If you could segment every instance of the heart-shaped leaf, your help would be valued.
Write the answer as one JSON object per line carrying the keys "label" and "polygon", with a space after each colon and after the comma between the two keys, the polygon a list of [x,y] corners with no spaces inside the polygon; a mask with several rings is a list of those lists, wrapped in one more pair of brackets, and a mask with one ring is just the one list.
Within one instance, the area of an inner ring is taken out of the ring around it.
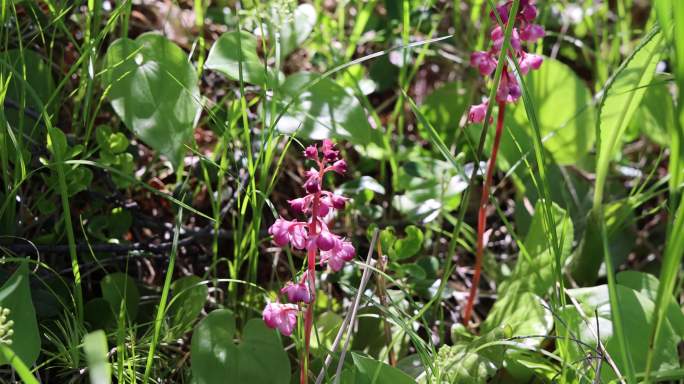
{"label": "heart-shaped leaf", "polygon": [[217,310],[212,312],[198,324],[193,335],[191,345],[191,361],[194,380],[198,384],[209,384],[226,382],[235,383],[252,383],[259,384],[263,383],[286,384],[290,379],[290,364],[276,331],[267,328],[261,319],[253,319],[247,322],[242,335],[242,342],[236,346],[233,341],[233,337],[235,330],[235,319],[231,311],[225,310]]}
{"label": "heart-shaped leaf", "polygon": [[104,85],[111,87],[108,96],[115,111],[127,126],[148,145],[170,159],[175,167],[181,163],[184,144],[191,139],[195,120],[200,109],[197,76],[193,67],[187,60],[187,55],[176,45],[165,37],[154,33],[144,33],[135,40],[123,38],[116,41],[109,47],[105,59]]}
{"label": "heart-shaped leaf", "polygon": [[329,78],[317,79],[320,75],[312,73],[300,72],[288,77],[279,89],[285,100],[281,103],[283,107],[289,102],[293,102],[283,117],[279,120],[277,127],[279,131],[289,134],[296,134],[301,137],[313,140],[321,140],[325,138],[334,138],[346,140],[364,146],[370,143],[381,144],[381,138],[378,132],[371,128],[364,110],[359,101],[342,87]]}
{"label": "heart-shaped leaf", "polygon": [[140,295],[134,280],[129,276],[123,273],[112,273],[105,276],[100,283],[103,298],[110,304],[112,310],[117,317],[122,309],[127,315],[129,321],[133,321],[137,316],[140,299]]}
{"label": "heart-shaped leaf", "polygon": [[237,81],[240,80],[240,62],[242,62],[242,80],[245,82],[264,86],[267,82],[267,78],[276,79],[270,71],[267,77],[265,67],[257,55],[257,40],[255,36],[247,32],[230,31],[221,35],[211,48],[205,64],[206,69],[214,70],[222,73],[232,79]]}
{"label": "heart-shaped leaf", "polygon": [[196,276],[187,276],[175,281],[172,286],[173,295],[172,302],[168,310],[171,321],[170,325],[173,330],[174,335],[181,336],[191,328],[193,322],[200,313],[204,306],[207,299],[208,289],[206,285],[199,283],[203,280]]}

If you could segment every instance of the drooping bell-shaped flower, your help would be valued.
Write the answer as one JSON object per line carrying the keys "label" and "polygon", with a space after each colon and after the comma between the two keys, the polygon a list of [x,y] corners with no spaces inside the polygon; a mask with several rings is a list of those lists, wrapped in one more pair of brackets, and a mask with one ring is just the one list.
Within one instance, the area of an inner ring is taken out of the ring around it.
{"label": "drooping bell-shaped flower", "polygon": [[312,301],[313,296],[309,288],[306,279],[307,275],[306,272],[299,283],[289,282],[282,288],[280,292],[287,295],[289,302],[294,303],[302,302],[307,304]]}
{"label": "drooping bell-shaped flower", "polygon": [[281,334],[287,336],[291,335],[296,325],[298,308],[295,304],[282,304],[278,302],[272,302],[267,304],[262,313],[262,317],[266,325],[270,328],[279,330]]}
{"label": "drooping bell-shaped flower", "polygon": [[341,240],[337,242],[336,246],[328,251],[321,251],[321,264],[327,264],[331,270],[336,272],[343,268],[345,263],[352,260],[355,255],[355,250],[352,244],[348,241]]}
{"label": "drooping bell-shaped flower", "polygon": [[468,121],[474,123],[481,123],[484,121],[488,107],[488,101],[486,100],[479,104],[471,106],[468,115]]}

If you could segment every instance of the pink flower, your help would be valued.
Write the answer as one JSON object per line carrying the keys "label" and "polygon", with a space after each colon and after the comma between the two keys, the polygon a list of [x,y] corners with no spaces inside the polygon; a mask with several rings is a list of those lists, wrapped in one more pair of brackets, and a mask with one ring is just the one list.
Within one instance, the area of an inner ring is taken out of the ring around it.
{"label": "pink flower", "polygon": [[291,221],[280,218],[278,218],[272,226],[268,229],[269,234],[273,236],[273,240],[278,246],[282,247],[291,242],[294,247],[298,249],[303,249],[306,243],[306,239],[308,235],[305,227],[306,223],[295,221]]}
{"label": "pink flower", "polygon": [[539,55],[533,54],[525,54],[520,58],[519,66],[521,74],[526,75],[530,69],[535,69],[533,70],[539,69],[543,61],[543,57]]}
{"label": "pink flower", "polygon": [[334,150],[334,144],[331,140],[327,139],[325,139],[322,144],[321,149],[322,150],[324,159],[329,162],[333,162],[337,160],[339,152]]}
{"label": "pink flower", "polygon": [[545,31],[543,27],[539,25],[533,24],[529,24],[521,28],[520,33],[520,39],[531,42],[537,41],[539,39],[544,37]]}
{"label": "pink flower", "polygon": [[345,208],[346,204],[347,198],[343,196],[332,194],[331,198],[332,206],[336,209],[341,210]]}
{"label": "pink flower", "polygon": [[470,62],[471,66],[476,67],[482,76],[490,76],[495,69],[497,65],[497,61],[491,53],[483,51],[479,51],[471,53]]}
{"label": "pink flower", "polygon": [[288,301],[292,303],[303,302],[308,304],[312,301],[313,297],[306,281],[305,281],[308,275],[306,272],[299,283],[288,282],[285,287],[282,288],[280,292],[287,295]]}
{"label": "pink flower", "polygon": [[287,200],[290,205],[291,209],[297,213],[304,213],[308,208],[311,199],[307,196],[308,197],[299,198],[291,200]]}
{"label": "pink flower", "polygon": [[305,190],[306,189],[307,193],[311,193],[311,194],[319,192],[321,189],[321,183],[320,176],[319,172],[312,168],[312,169],[306,172],[307,179],[304,185]]}
{"label": "pink flower", "polygon": [[[510,11],[510,3],[507,2],[506,4],[500,5],[496,7],[496,11],[498,14],[501,20],[504,24],[508,22],[508,18]],[[498,23],[498,20],[494,11],[490,11],[490,16],[491,20],[495,23]]]}
{"label": "pink flower", "polygon": [[[493,46],[497,53],[501,50],[504,40],[504,31],[500,26],[496,26],[491,32],[490,36],[493,42]],[[510,41],[510,45],[516,52],[521,50],[521,46],[520,37],[517,28],[513,28]]]}
{"label": "pink flower", "polygon": [[328,251],[334,248],[340,241],[338,237],[327,230],[327,228],[323,228],[316,238],[316,246],[322,251]]}
{"label": "pink flower", "polygon": [[520,7],[522,8],[521,15],[523,19],[527,22],[530,22],[534,20],[537,16],[537,9],[534,5],[530,4]]}
{"label": "pink flower", "polygon": [[350,261],[354,258],[355,254],[355,250],[352,244],[348,241],[339,240],[335,247],[327,251],[321,251],[321,264],[327,263],[330,269],[336,272],[342,268],[346,262]]}
{"label": "pink flower", "polygon": [[304,155],[307,159],[313,160],[317,160],[318,156],[318,151],[315,145],[311,145],[305,148]]}
{"label": "pink flower", "polygon": [[346,173],[347,169],[347,165],[345,161],[346,160],[338,160],[334,162],[334,164],[329,168],[339,174],[343,174]]}
{"label": "pink flower", "polygon": [[266,325],[270,328],[279,330],[281,334],[287,336],[291,335],[297,322],[297,315],[298,309],[295,304],[283,304],[277,302],[273,303],[268,303],[264,309],[262,315],[262,317]]}
{"label": "pink flower", "polygon": [[488,109],[488,101],[486,100],[480,104],[471,106],[468,115],[468,121],[475,123],[481,123],[484,121],[487,109]]}

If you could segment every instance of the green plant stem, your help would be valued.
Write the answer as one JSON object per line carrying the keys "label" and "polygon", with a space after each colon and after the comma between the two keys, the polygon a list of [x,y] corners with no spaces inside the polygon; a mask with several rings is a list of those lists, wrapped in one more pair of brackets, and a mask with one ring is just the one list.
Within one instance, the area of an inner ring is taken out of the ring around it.
{"label": "green plant stem", "polygon": [[19,376],[23,383],[28,384],[39,384],[38,380],[31,374],[30,370],[22,360],[8,347],[4,345],[0,344],[0,354],[5,360],[9,362],[12,367],[16,372]]}
{"label": "green plant stem", "polygon": [[174,269],[179,237],[180,229],[182,221],[183,211],[181,207],[178,214],[177,226],[174,232],[173,243],[168,266],[166,273],[160,301],[154,323],[154,328],[153,339],[150,345],[145,368],[143,380],[143,384],[147,384],[151,373],[154,356],[159,339],[161,328],[165,314],[172,278]]}
{"label": "green plant stem", "polygon": [[464,311],[463,323],[468,327],[472,313],[481,273],[482,262],[484,251],[484,235],[486,228],[486,214],[489,198],[489,192],[491,185],[501,138],[503,130],[503,125],[506,105],[505,102],[498,102],[499,111],[498,109],[497,123],[493,145],[487,169],[482,191],[478,213],[477,238],[475,267],[468,298]]}

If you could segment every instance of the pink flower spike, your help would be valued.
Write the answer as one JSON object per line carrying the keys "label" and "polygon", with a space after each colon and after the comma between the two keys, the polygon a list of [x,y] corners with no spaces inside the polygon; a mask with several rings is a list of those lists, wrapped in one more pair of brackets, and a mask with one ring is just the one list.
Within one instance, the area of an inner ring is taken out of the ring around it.
{"label": "pink flower spike", "polygon": [[273,303],[268,303],[264,309],[262,315],[262,317],[266,325],[270,328],[279,330],[281,334],[287,336],[291,335],[297,322],[297,315],[298,309],[295,304],[283,304],[277,302]]}
{"label": "pink flower spike", "polygon": [[534,70],[539,69],[543,61],[543,57],[539,55],[533,54],[525,54],[520,60],[519,65],[520,71],[522,75],[526,75],[530,69]]}
{"label": "pink flower spike", "polygon": [[347,169],[347,165],[345,160],[336,160],[330,169],[334,171],[339,174],[343,174],[346,173]]}
{"label": "pink flower spike", "polygon": [[318,158],[318,151],[315,145],[311,145],[305,148],[304,155],[307,159],[313,160],[317,160]]}
{"label": "pink flower spike", "polygon": [[476,105],[471,106],[468,115],[468,120],[473,123],[481,123],[484,121],[486,113],[488,106],[488,101],[485,100],[483,103]]}
{"label": "pink flower spike", "polygon": [[528,24],[521,29],[520,34],[520,38],[525,41],[532,42],[536,41],[541,38],[545,37],[545,31],[543,27],[539,25],[535,24]]}
{"label": "pink flower spike", "polygon": [[497,61],[489,52],[481,51],[471,53],[470,62],[471,66],[476,67],[482,76],[490,76],[492,72],[496,69]]}
{"label": "pink flower spike", "polygon": [[287,295],[288,301],[292,303],[303,302],[307,304],[311,302],[313,297],[311,293],[305,280],[307,275],[306,273],[302,279],[299,283],[288,282],[285,287],[282,288],[280,292]]}

